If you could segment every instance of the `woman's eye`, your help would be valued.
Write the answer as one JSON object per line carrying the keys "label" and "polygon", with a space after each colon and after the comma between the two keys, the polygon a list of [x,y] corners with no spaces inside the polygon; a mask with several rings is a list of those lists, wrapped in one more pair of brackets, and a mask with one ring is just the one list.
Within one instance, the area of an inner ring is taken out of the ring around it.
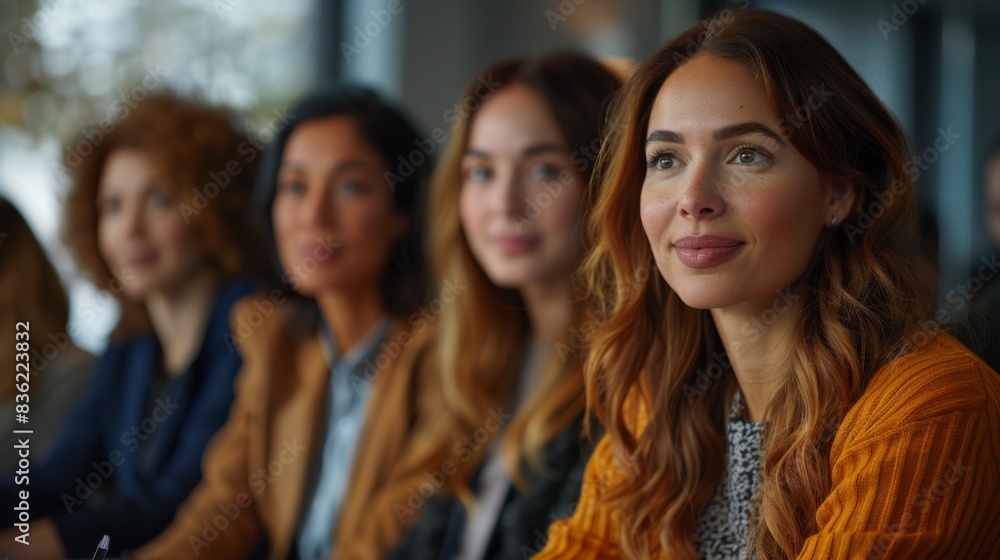
{"label": "woman's eye", "polygon": [[101,215],[110,215],[115,213],[119,211],[121,207],[120,201],[116,199],[108,199],[101,202],[98,206],[98,213]]}
{"label": "woman's eye", "polygon": [[770,158],[770,154],[762,148],[751,146],[745,146],[743,147],[737,148],[734,159],[736,163],[743,165],[759,165],[767,162]]}
{"label": "woman's eye", "polygon": [[537,164],[532,169],[532,175],[536,178],[542,180],[550,180],[554,179],[558,176],[558,172],[555,166],[547,164]]}
{"label": "woman's eye", "polygon": [[365,186],[359,182],[355,181],[344,181],[339,184],[339,190],[344,193],[351,195],[363,194],[366,190]]}
{"label": "woman's eye", "polygon": [[475,166],[470,169],[468,173],[469,179],[475,181],[479,182],[488,180],[490,176],[489,170],[483,166]]}
{"label": "woman's eye", "polygon": [[299,182],[295,181],[291,181],[280,183],[278,188],[279,192],[287,194],[296,195],[300,195],[305,192],[305,188],[303,184]]}
{"label": "woman's eye", "polygon": [[656,154],[649,158],[648,167],[658,170],[668,170],[674,167],[675,162],[673,154],[665,153],[659,153],[661,154]]}
{"label": "woman's eye", "polygon": [[149,202],[152,207],[159,209],[166,209],[172,206],[173,199],[167,195],[159,194],[154,194],[150,196]]}
{"label": "woman's eye", "polygon": [[738,161],[743,164],[752,164],[761,162],[763,158],[761,154],[755,150],[751,149],[744,149],[739,152],[738,157]]}

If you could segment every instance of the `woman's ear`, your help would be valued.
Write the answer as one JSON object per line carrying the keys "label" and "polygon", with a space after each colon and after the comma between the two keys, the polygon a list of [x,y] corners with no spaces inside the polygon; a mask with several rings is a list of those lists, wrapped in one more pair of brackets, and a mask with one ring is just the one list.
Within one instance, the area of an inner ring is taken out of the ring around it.
{"label": "woman's ear", "polygon": [[827,197],[827,211],[825,219],[827,225],[834,227],[850,218],[857,206],[857,189],[851,181],[845,178],[829,175],[826,180],[825,190]]}

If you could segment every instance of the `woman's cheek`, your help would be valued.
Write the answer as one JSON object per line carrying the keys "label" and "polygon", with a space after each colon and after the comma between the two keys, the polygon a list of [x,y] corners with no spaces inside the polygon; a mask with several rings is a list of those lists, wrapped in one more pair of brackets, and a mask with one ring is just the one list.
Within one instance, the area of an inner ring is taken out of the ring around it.
{"label": "woman's cheek", "polygon": [[785,232],[790,234],[794,232],[801,232],[801,227],[809,222],[813,215],[813,209],[823,202],[819,185],[803,185],[791,181],[780,185],[774,185],[770,188],[761,190],[758,195],[748,199],[745,203],[749,212],[770,231],[778,233]]}
{"label": "woman's cheek", "polygon": [[348,228],[363,238],[362,241],[365,241],[377,238],[384,234],[385,225],[388,218],[384,213],[374,209],[367,209],[353,216],[353,227]]}
{"label": "woman's cheek", "polygon": [[669,222],[669,202],[665,197],[655,194],[651,189],[644,189],[640,196],[640,222],[652,246],[656,247],[656,241],[666,229]]}
{"label": "woman's cheek", "polygon": [[555,230],[567,235],[571,235],[579,223],[582,201],[582,195],[580,187],[574,184],[565,187],[562,191],[552,198],[547,208],[543,208],[541,220],[548,224],[550,229]]}
{"label": "woman's cheek", "polygon": [[113,225],[102,220],[98,227],[98,250],[102,258],[110,269],[114,269],[119,268],[118,257],[117,258],[118,241],[122,236],[115,235],[115,231]]}

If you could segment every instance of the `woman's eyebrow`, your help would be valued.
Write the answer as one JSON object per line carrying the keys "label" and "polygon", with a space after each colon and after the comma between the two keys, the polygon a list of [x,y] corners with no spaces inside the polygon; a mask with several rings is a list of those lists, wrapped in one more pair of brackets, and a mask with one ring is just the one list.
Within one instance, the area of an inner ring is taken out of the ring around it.
{"label": "woman's eyebrow", "polygon": [[530,146],[523,151],[524,155],[536,155],[542,153],[554,152],[559,154],[563,154],[563,149],[558,145],[550,143],[544,143],[542,144],[537,144]]}
{"label": "woman's eyebrow", "polygon": [[[785,141],[776,133],[767,126],[757,122],[745,122],[724,127],[713,132],[712,136],[714,140],[719,141],[746,134],[757,133],[767,136],[771,138],[783,146],[787,145]],[[647,136],[646,145],[655,142],[668,142],[680,144],[684,144],[683,136],[678,133],[668,130],[655,130]]]}
{"label": "woman's eyebrow", "polygon": [[770,137],[784,147],[787,143],[774,131],[765,125],[757,122],[745,122],[724,127],[712,133],[713,139],[717,141],[748,134],[757,133]]}
{"label": "woman's eyebrow", "polygon": [[668,142],[680,144],[684,143],[683,137],[677,132],[666,130],[655,130],[650,133],[646,140],[647,145],[654,142]]}
{"label": "woman's eyebrow", "polygon": [[[565,154],[565,150],[562,146],[552,143],[542,143],[529,146],[522,151],[522,156],[532,156],[545,153]],[[490,153],[481,150],[470,148],[464,153],[463,158],[471,158],[490,159]]]}
{"label": "woman's eyebrow", "polygon": [[292,172],[301,172],[305,170],[304,166],[299,163],[295,162],[290,162],[286,161],[282,162],[279,168],[279,173]]}
{"label": "woman's eyebrow", "polygon": [[348,159],[337,163],[333,168],[333,172],[344,172],[353,170],[368,171],[378,171],[379,167],[367,161],[360,159]]}
{"label": "woman's eyebrow", "polygon": [[[335,163],[331,169],[332,172],[341,172],[353,170],[378,170],[377,166],[365,160],[354,158],[343,160]],[[306,166],[301,163],[292,161],[283,163],[279,169],[279,173],[303,173],[307,171]]]}

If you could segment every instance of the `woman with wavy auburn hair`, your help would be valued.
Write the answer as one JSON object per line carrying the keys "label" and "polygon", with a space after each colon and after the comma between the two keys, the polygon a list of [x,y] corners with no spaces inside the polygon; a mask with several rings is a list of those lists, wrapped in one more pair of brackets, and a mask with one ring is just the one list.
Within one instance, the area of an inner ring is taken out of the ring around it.
{"label": "woman with wavy auburn hair", "polygon": [[[599,158],[599,198],[590,222],[597,243],[584,264],[588,282],[602,314],[585,363],[589,403],[608,429],[587,466],[582,501],[571,519],[554,523],[541,559],[684,558],[995,558],[1000,544],[1000,520],[994,512],[1000,485],[1000,381],[996,373],[922,314],[926,307],[912,266],[915,212],[911,184],[904,167],[909,152],[902,128],[842,57],[815,31],[794,19],[768,12],[748,10],[719,21],[703,20],[665,45],[639,67],[620,95],[614,127]],[[620,288],[651,257],[660,271],[635,291]]]}
{"label": "woman with wavy auburn hair", "polygon": [[[19,530],[10,528],[0,538],[0,555],[44,559],[81,557],[92,553],[96,535],[110,534],[112,554],[142,545],[167,526],[180,504],[201,478],[201,456],[210,439],[224,423],[234,398],[233,384],[242,359],[231,344],[229,314],[236,300],[258,290],[265,266],[246,215],[255,172],[247,139],[237,130],[233,113],[164,91],[151,93],[94,140],[93,128],[84,130],[71,146],[88,145],[86,157],[67,154],[72,181],[66,198],[63,238],[80,268],[103,292],[109,305],[113,295],[121,310],[119,321],[80,398],[72,408],[50,452],[31,464],[30,477],[6,479],[0,486],[0,501],[11,513],[22,500],[23,483],[30,483],[31,547],[13,541]],[[75,325],[86,329],[86,315]]]}
{"label": "woman with wavy auburn hair", "polygon": [[496,63],[473,80],[460,99],[471,111],[460,119],[433,181],[431,201],[431,251],[437,279],[463,288],[455,303],[442,306],[431,367],[436,371],[439,396],[431,399],[404,462],[414,476],[403,482],[424,498],[393,504],[401,523],[417,523],[388,558],[521,558],[525,547],[538,551],[537,536],[553,518],[569,515],[578,494],[589,446],[579,438],[585,403],[579,336],[582,304],[575,302],[572,278],[584,253],[580,225],[588,209],[589,180],[600,139],[605,107],[621,80],[596,60],[578,54],[554,54]]}

